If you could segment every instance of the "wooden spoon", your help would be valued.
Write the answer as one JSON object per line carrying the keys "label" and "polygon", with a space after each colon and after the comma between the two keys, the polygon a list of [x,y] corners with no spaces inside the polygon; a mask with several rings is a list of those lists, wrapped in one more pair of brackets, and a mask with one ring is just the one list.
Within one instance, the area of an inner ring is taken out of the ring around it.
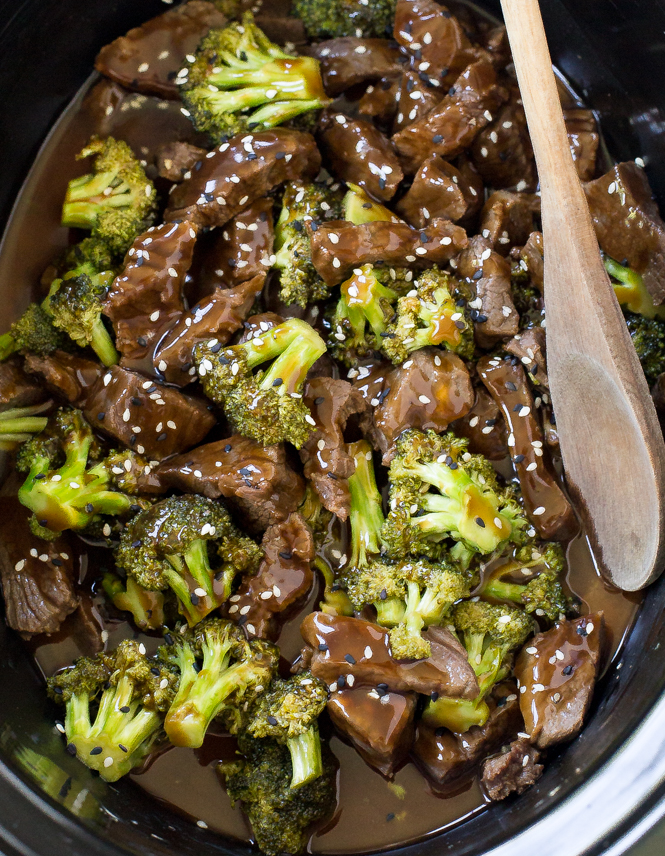
{"label": "wooden spoon", "polygon": [[566,476],[574,500],[586,521],[596,558],[616,586],[634,592],[652,582],[661,572],[665,558],[665,446],[649,390],[602,260],[585,196],[572,159],[551,60],[537,0],[502,0],[503,11],[540,178],[545,256],[545,288],[548,374]]}

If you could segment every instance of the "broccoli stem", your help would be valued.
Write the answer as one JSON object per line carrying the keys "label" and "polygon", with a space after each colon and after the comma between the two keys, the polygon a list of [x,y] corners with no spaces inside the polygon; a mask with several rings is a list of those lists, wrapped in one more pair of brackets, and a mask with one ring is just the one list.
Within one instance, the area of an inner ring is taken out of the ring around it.
{"label": "broccoli stem", "polygon": [[[173,570],[165,569],[164,574],[170,587],[174,592],[178,600],[181,613],[185,616],[190,627],[194,626],[213,610],[223,602],[224,598],[214,591],[213,572],[209,563],[207,542],[203,539],[195,539],[186,550],[182,558],[173,554],[166,557]],[[185,575],[190,575],[195,584],[191,589]],[[205,594],[200,594],[201,589]]]}
{"label": "broccoli stem", "polygon": [[94,324],[90,344],[104,366],[109,367],[115,365],[119,362],[120,356],[100,316]]}
{"label": "broccoli stem", "polygon": [[406,608],[403,600],[396,597],[388,597],[384,600],[377,600],[374,604],[377,614],[377,622],[382,626],[391,627],[396,626],[402,622],[404,618]]}
{"label": "broccoli stem", "polygon": [[0,362],[9,358],[17,349],[17,345],[15,340],[11,333],[8,332],[0,336]]}
{"label": "broccoli stem", "polygon": [[350,518],[352,550],[350,567],[366,567],[368,560],[368,554],[379,554],[381,547],[380,534],[384,521],[381,496],[377,488],[372,461],[372,449],[365,440],[347,445],[350,455],[354,458],[356,470],[348,479],[351,501]]}
{"label": "broccoli stem", "polygon": [[322,775],[323,769],[320,740],[317,726],[313,725],[308,730],[297,736],[287,739],[287,746],[291,755],[292,771],[292,777],[290,787],[295,789],[307,784]]}
{"label": "broccoli stem", "polygon": [[496,579],[491,581],[483,588],[483,595],[500,600],[505,600],[520,604],[522,603],[522,595],[526,587],[516,583],[509,583]]}
{"label": "broccoli stem", "polygon": [[420,604],[421,598],[420,591],[420,587],[417,582],[409,581],[407,585],[406,609],[402,623],[404,624],[409,634],[420,637],[421,632],[424,626],[424,621],[420,612]]}
{"label": "broccoli stem", "polygon": [[11,450],[19,443],[27,441],[34,435],[44,430],[49,418],[34,415],[44,411],[44,405],[40,405],[22,408],[13,408],[0,413],[0,450],[7,451]]}
{"label": "broccoli stem", "polygon": [[279,395],[284,395],[297,392],[303,384],[309,370],[313,364],[326,351],[325,342],[316,334],[312,335],[312,331],[307,331],[302,334],[297,335],[281,354],[275,359],[263,377],[259,385],[263,389],[269,389],[275,387]]}
{"label": "broccoli stem", "polygon": [[101,210],[126,207],[129,203],[131,190],[125,182],[117,179],[116,172],[103,172],[95,174],[87,174],[69,182],[65,201],[62,213],[62,225],[75,228],[92,229],[95,225]]}
{"label": "broccoli stem", "polygon": [[464,733],[474,726],[482,727],[488,719],[490,711],[486,702],[479,697],[473,700],[441,697],[434,702],[430,701],[424,710],[422,719],[424,723],[436,727],[445,727],[456,733]]}
{"label": "broccoli stem", "polygon": [[162,593],[143,589],[132,577],[128,577],[124,585],[122,579],[110,572],[106,572],[102,580],[102,586],[107,596],[116,608],[131,613],[135,624],[141,628],[156,629],[164,625],[164,597]]}

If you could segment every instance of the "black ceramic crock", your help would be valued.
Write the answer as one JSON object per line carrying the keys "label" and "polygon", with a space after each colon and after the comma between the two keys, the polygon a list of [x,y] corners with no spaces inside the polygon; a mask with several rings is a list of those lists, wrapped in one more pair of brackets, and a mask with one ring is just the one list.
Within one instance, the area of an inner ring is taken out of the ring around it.
{"label": "black ceramic crock", "polygon": [[[620,659],[600,685],[590,720],[582,735],[553,759],[539,783],[518,799],[511,799],[442,834],[396,851],[402,856],[583,856],[618,856],[665,812],[665,577],[650,589]],[[0,623],[0,846],[3,856],[205,856],[251,853],[246,846],[228,843],[167,810],[130,783],[106,785],[65,753],[62,739],[52,727],[42,686],[20,641]],[[167,7],[156,0],[0,0],[0,228],[4,226],[29,167],[55,120],[88,76],[98,47]],[[588,105],[599,112],[609,150],[619,159],[642,157],[661,206],[665,206],[665,8],[660,0],[541,0],[554,61]],[[10,282],[0,282],[0,306],[9,307]],[[489,0],[484,7],[498,15],[498,4]]]}

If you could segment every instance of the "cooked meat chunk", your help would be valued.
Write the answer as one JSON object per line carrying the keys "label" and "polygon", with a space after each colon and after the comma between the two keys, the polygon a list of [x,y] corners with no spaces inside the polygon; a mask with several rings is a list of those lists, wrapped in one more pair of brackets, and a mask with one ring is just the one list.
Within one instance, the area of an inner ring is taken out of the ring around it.
{"label": "cooked meat chunk", "polygon": [[531,327],[521,332],[506,343],[505,349],[519,359],[523,365],[532,384],[537,387],[539,391],[549,392],[549,382],[547,374],[545,353],[546,335],[545,329],[541,327]]}
{"label": "cooked meat chunk", "polygon": [[458,75],[475,57],[475,52],[460,22],[446,8],[433,0],[399,0],[396,7],[394,30],[394,36],[397,41],[409,54],[415,63],[419,66],[426,62],[425,70],[432,79],[438,82],[450,75]]}
{"label": "cooked meat chunk", "polygon": [[563,111],[571,151],[579,177],[583,181],[588,181],[593,178],[596,167],[596,161],[599,143],[599,135],[595,118],[591,110],[579,108],[568,108]]}
{"label": "cooked meat chunk", "polygon": [[499,461],[508,456],[507,433],[505,421],[497,404],[481,384],[476,383],[474,391],[475,396],[473,406],[465,416],[453,423],[451,427],[455,434],[469,439],[469,451],[473,454],[482,454],[490,460]]}
{"label": "cooked meat chunk", "polygon": [[377,125],[387,130],[391,126],[397,113],[397,98],[399,86],[399,77],[385,77],[375,84],[368,86],[364,94],[358,103],[358,116],[374,120]]}
{"label": "cooked meat chunk", "polygon": [[[272,14],[265,14],[257,3],[258,11],[255,17],[256,24],[263,31],[270,41],[281,46],[287,46],[286,51],[291,52],[289,45],[297,46],[300,54],[299,46],[308,43],[304,23],[298,17],[285,17],[285,10],[291,8],[290,2],[286,5],[278,3],[270,5],[269,9]],[[254,3],[243,0],[241,5],[242,9],[254,7]]]}
{"label": "cooked meat chunk", "polygon": [[182,290],[186,275],[191,265],[197,232],[189,221],[168,223],[152,228],[137,238],[125,257],[124,270],[113,282],[105,303],[104,312],[111,320],[116,336],[116,347],[130,365],[144,359],[159,340],[163,330],[177,318],[184,309]]}
{"label": "cooked meat chunk", "polygon": [[643,276],[645,285],[657,305],[665,301],[665,224],[661,218],[644,171],[633,162],[625,162],[614,166],[609,172],[597,179],[586,184],[585,189],[597,237],[602,250],[620,263],[628,266]]}
{"label": "cooked meat chunk", "polygon": [[220,145],[213,156],[205,158],[200,168],[173,190],[164,216],[167,221],[191,219],[199,226],[222,226],[255,201],[266,196],[276,186],[287,180],[314,178],[319,171],[321,160],[313,138],[310,134],[282,128],[272,130],[239,135]]}
{"label": "cooked meat chunk", "polygon": [[518,191],[535,191],[537,184],[536,166],[527,127],[524,109],[519,98],[519,91],[515,88],[511,93],[511,99],[498,112],[495,119],[484,128],[480,132],[473,142],[471,152],[475,164],[483,180],[495,189],[512,188]]}
{"label": "cooked meat chunk", "polygon": [[571,621],[561,621],[553,628],[529,641],[517,658],[514,671],[520,685],[520,706],[525,724],[525,730],[533,744],[541,750],[575,737],[580,730],[590,705],[598,672],[604,625],[604,613],[600,612]]}
{"label": "cooked meat chunk", "polygon": [[320,60],[322,77],[326,93],[331,96],[336,96],[353,86],[365,82],[374,82],[384,77],[389,77],[400,73],[401,67],[399,62],[400,54],[395,44],[385,39],[371,38],[342,37],[317,43],[311,50],[311,54]]}
{"label": "cooked meat chunk", "polygon": [[523,193],[514,193],[503,190],[494,193],[489,197],[482,210],[480,231],[483,237],[490,241],[494,250],[502,255],[506,256],[512,246],[525,244],[534,230],[535,218],[540,212],[540,198],[535,195]]}
{"label": "cooked meat chunk", "polygon": [[332,694],[327,705],[327,711],[337,731],[347,739],[369,765],[387,777],[392,775],[408,754],[415,737],[414,719],[417,699],[417,695],[392,692],[380,692],[375,689],[344,689]]}
{"label": "cooked meat chunk", "polygon": [[216,421],[205,402],[169,387],[148,380],[138,374],[115,365],[107,370],[90,391],[83,406],[85,416],[96,429],[151,459],[162,459],[186,450],[200,443],[212,428]]}
{"label": "cooked meat chunk", "polygon": [[398,132],[412,123],[422,118],[442,100],[443,94],[440,88],[440,83],[434,78],[430,78],[421,72],[417,73],[411,70],[403,73],[399,81],[399,87],[397,93],[397,112],[392,130],[393,134]]}
{"label": "cooked meat chunk", "polygon": [[16,497],[0,497],[0,575],[7,622],[10,627],[28,636],[55,633],[65,618],[77,608],[79,600],[74,588],[74,555],[67,537],[61,534],[56,540],[47,542],[33,535],[28,526],[30,514]]}
{"label": "cooked meat chunk", "polygon": [[539,779],[544,769],[543,765],[537,763],[540,757],[540,753],[532,747],[527,739],[521,738],[512,742],[507,751],[487,760],[483,763],[481,782],[483,789],[489,798],[494,801],[503,800],[512,793],[521,794]]}
{"label": "cooked meat chunk", "polygon": [[11,359],[0,364],[0,409],[30,406],[46,400],[47,396],[44,387],[24,371],[19,360]]}
{"label": "cooked meat chunk", "polygon": [[314,578],[310,565],[315,555],[314,541],[310,530],[303,518],[297,513],[292,513],[285,521],[269,526],[260,544],[265,554],[256,574],[243,580],[237,592],[224,607],[225,614],[244,627],[248,635],[275,640],[278,636],[281,625],[290,617],[291,609],[303,599],[311,588]]}
{"label": "cooked meat chunk", "polygon": [[98,362],[70,354],[63,351],[56,351],[52,354],[41,357],[34,355],[29,355],[24,362],[26,370],[41,377],[49,391],[77,407],[83,406],[91,390],[103,375],[105,371],[104,367]]}
{"label": "cooked meat chunk", "polygon": [[102,48],[95,61],[96,70],[128,89],[169,99],[178,99],[178,88],[174,81],[175,74],[184,64],[186,55],[194,52],[199,42],[211,27],[224,27],[227,18],[212,4],[203,0],[191,0],[148,21]]}
{"label": "cooked meat chunk", "polygon": [[424,228],[432,218],[443,218],[456,222],[464,219],[476,207],[479,194],[475,186],[468,182],[462,172],[439,155],[432,155],[423,162],[415,176],[412,185],[396,207],[397,212],[406,219],[409,224],[415,228]]}
{"label": "cooked meat chunk", "polygon": [[344,437],[344,431],[351,416],[363,418],[368,412],[368,406],[360,392],[346,381],[327,377],[317,377],[307,380],[304,392],[304,399],[316,424],[308,440],[300,450],[300,456],[303,463],[305,476],[310,480],[323,506],[335,514],[342,520],[347,520],[350,508],[350,496],[348,480],[355,470],[353,457],[349,454]]}
{"label": "cooked meat chunk", "polygon": [[193,169],[195,165],[205,157],[207,151],[190,143],[181,141],[172,141],[159,146],[156,151],[155,160],[158,175],[168,181],[177,183],[182,181],[186,177],[186,173]]}
{"label": "cooked meat chunk", "polygon": [[485,49],[489,54],[492,64],[499,70],[503,69],[511,60],[511,52],[506,29],[504,25],[499,25],[479,34],[481,43]]}
{"label": "cooked meat chunk", "polygon": [[246,342],[279,325],[285,320],[284,317],[274,312],[265,312],[248,317],[243,326],[243,331],[239,339],[240,343]]}
{"label": "cooked meat chunk", "polygon": [[353,269],[367,263],[386,266],[430,267],[435,264],[444,264],[468,244],[465,230],[446,220],[436,219],[421,231],[414,230],[405,224],[377,221],[357,226],[345,221],[330,221],[313,230],[308,222],[307,227],[312,239],[312,260],[319,274],[331,287],[347,279]]}
{"label": "cooked meat chunk", "polygon": [[487,356],[480,359],[477,365],[478,373],[488,391],[502,411],[509,435],[509,447],[513,464],[518,476],[526,513],[541,538],[548,540],[565,540],[573,536],[579,527],[573,509],[562,489],[547,449],[543,446],[543,434],[536,416],[535,406],[522,365],[514,358],[499,359]]}
{"label": "cooked meat chunk", "polygon": [[206,254],[206,266],[214,269],[216,276],[231,287],[261,274],[265,275],[270,268],[274,237],[272,212],[273,201],[270,197],[257,200],[236,216],[222,229],[216,231],[216,239]]}
{"label": "cooked meat chunk", "polygon": [[384,201],[390,200],[394,195],[403,175],[397,156],[390,142],[373,124],[362,119],[352,119],[340,112],[326,111],[321,118],[319,129],[319,139],[322,152],[336,177],[363,187],[371,196]]}
{"label": "cooked meat chunk", "polygon": [[525,264],[531,280],[532,284],[542,292],[544,288],[544,253],[542,236],[541,232],[535,231],[530,234],[526,243],[520,253],[520,258]]}
{"label": "cooked meat chunk", "polygon": [[246,524],[255,530],[263,530],[285,518],[300,505],[304,491],[303,479],[288,465],[283,445],[263,446],[255,441],[234,434],[227,439],[200,446],[188,453],[174,457],[161,464],[154,473],[167,484],[188,493],[198,493],[213,499],[223,497],[229,500],[229,504],[237,508]]}
{"label": "cooked meat chunk", "polygon": [[215,338],[223,347],[234,333],[241,328],[264,284],[266,274],[262,272],[253,278],[230,288],[216,288],[214,292],[197,303],[192,309],[182,313],[176,322],[162,338],[152,358],[153,366],[166,382],[182,387],[196,379],[196,370],[193,364],[192,354],[195,345],[201,341]]}
{"label": "cooked meat chunk", "polygon": [[477,765],[482,759],[513,739],[523,725],[515,684],[507,682],[497,686],[487,701],[491,713],[483,726],[473,726],[464,734],[456,734],[445,729],[432,729],[422,724],[419,725],[413,752],[414,762],[432,781],[438,790],[445,793],[456,789],[473,774]]}
{"label": "cooked meat chunk", "polygon": [[61,630],[64,635],[72,638],[78,650],[84,656],[92,657],[104,649],[104,643],[102,635],[104,628],[104,621],[95,605],[92,596],[86,592],[81,592],[79,596],[80,600],[78,608],[66,618]]}
{"label": "cooked meat chunk", "polygon": [[469,246],[461,255],[457,261],[457,271],[460,276],[468,279],[470,284],[475,287],[476,297],[470,304],[474,311],[471,316],[475,323],[475,336],[477,344],[483,348],[489,349],[502,339],[515,335],[519,327],[519,316],[513,304],[511,285],[511,266],[505,259],[492,249],[489,241],[480,235],[475,235],[469,242]]}
{"label": "cooked meat chunk", "polygon": [[468,147],[479,132],[491,119],[493,112],[505,99],[505,91],[497,84],[495,70],[487,60],[472,63],[457,79],[443,100],[425,116],[397,133],[393,139],[402,161],[402,167],[407,174],[415,173],[424,160],[434,153],[450,158],[458,154]]}
{"label": "cooked meat chunk", "polygon": [[427,659],[412,661],[397,661],[391,655],[388,630],[361,619],[316,612],[307,615],[301,625],[301,633],[305,642],[313,651],[310,668],[313,674],[326,682],[332,692],[344,686],[376,686],[383,683],[390,690],[419,692],[428,695],[433,692],[452,697],[473,698],[478,694],[477,680],[468,662],[465,651],[451,632],[443,628],[430,628],[425,635],[431,643],[432,655]]}

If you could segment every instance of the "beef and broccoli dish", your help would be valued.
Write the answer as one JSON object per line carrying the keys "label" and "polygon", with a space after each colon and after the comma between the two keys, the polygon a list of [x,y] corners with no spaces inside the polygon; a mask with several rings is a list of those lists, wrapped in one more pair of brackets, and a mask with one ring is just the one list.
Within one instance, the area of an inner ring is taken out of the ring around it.
{"label": "beef and broccoli dish", "polygon": [[[56,251],[44,266],[29,304],[0,338],[0,445],[9,463],[0,501],[0,570],[7,622],[34,650],[64,751],[105,781],[152,782],[169,757],[195,758],[214,773],[213,799],[241,820],[227,829],[272,856],[325,849],[354,777],[394,804],[378,848],[406,840],[409,806],[427,794],[451,822],[493,801],[517,797],[538,780],[556,747],[580,733],[617,631],[602,604],[580,586],[569,546],[584,537],[565,488],[548,385],[538,178],[504,28],[460,6],[425,0],[296,0],[288,11],[234,0],[188,0],[106,45],[96,59],[97,76],[77,108],[76,154],[61,162]],[[561,88],[572,157],[587,195],[603,258],[658,408],[665,407],[665,233],[641,161],[613,164],[603,159],[596,118]],[[442,826],[433,813],[420,836]]]}

